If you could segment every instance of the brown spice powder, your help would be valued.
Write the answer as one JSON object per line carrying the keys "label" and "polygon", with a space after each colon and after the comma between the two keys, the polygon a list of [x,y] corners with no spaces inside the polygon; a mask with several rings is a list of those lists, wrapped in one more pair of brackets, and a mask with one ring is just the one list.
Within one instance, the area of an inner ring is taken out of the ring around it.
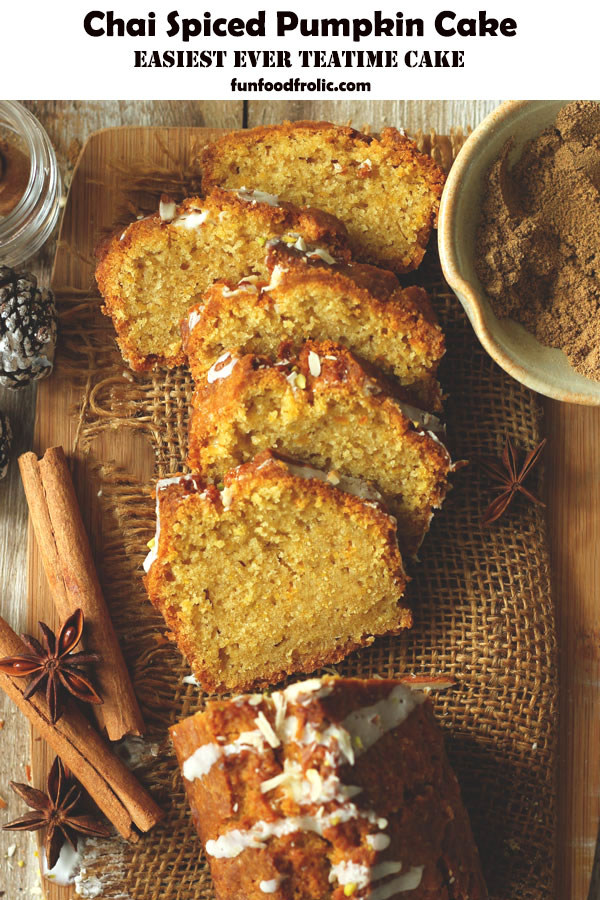
{"label": "brown spice powder", "polygon": [[526,145],[518,162],[511,168],[507,160],[513,143],[508,143],[489,171],[477,239],[477,270],[497,316],[512,318],[524,325],[545,345],[562,349],[575,369],[587,377],[600,380],[600,104],[588,101],[576,101],[560,109],[555,124]]}

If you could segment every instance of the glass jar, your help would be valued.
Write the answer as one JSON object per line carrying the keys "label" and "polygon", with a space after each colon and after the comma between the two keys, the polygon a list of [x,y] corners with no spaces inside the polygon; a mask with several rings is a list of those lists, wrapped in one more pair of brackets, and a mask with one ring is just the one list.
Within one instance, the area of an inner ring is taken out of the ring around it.
{"label": "glass jar", "polygon": [[49,238],[58,221],[62,202],[62,182],[54,150],[44,129],[26,107],[15,101],[0,101],[0,138],[17,148],[29,158],[29,176],[24,192],[14,207],[5,215],[0,215],[0,264],[16,267],[37,252]]}

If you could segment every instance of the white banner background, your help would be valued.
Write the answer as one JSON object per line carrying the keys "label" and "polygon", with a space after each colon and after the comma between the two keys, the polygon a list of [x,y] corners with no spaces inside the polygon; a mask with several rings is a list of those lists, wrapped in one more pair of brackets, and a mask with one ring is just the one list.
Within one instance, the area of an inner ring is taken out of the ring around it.
{"label": "white banner background", "polygon": [[[384,2],[371,8],[344,0],[303,0],[302,4],[287,0],[260,0],[256,5],[238,0],[209,0],[202,4],[188,0],[114,0],[105,8],[96,0],[70,0],[58,4],[42,0],[0,0],[0,93],[7,99],[184,99],[275,98],[280,97],[341,99],[349,94],[330,92],[231,91],[232,77],[239,82],[285,82],[292,78],[314,83],[318,77],[339,85],[340,81],[371,82],[371,92],[350,94],[356,99],[468,99],[479,99],[498,94],[516,99],[595,96],[598,77],[598,40],[600,5],[573,0],[569,3],[513,2],[468,3],[456,0],[408,0],[404,4]],[[281,39],[276,36],[276,11],[294,11],[300,18],[372,18],[376,9],[394,20],[397,13],[425,20],[425,36],[365,38],[355,43],[352,38],[302,37],[297,32]],[[197,37],[184,44],[180,36],[168,38],[166,15],[174,9],[183,17],[203,19],[205,11],[215,17],[254,17],[261,8],[266,11],[267,37]],[[298,50],[394,50],[398,52],[399,68],[300,68]],[[512,18],[517,21],[516,37],[441,37],[434,28],[434,19],[441,10],[452,10],[458,17],[477,18],[480,8],[497,19]],[[111,9],[116,16],[146,18],[151,10],[156,14],[156,37],[91,37],[84,32],[83,19],[89,11]],[[135,51],[226,50],[225,68],[133,68]],[[288,50],[294,68],[233,68],[234,50]],[[403,64],[406,51],[464,51],[464,68],[408,68]]]}

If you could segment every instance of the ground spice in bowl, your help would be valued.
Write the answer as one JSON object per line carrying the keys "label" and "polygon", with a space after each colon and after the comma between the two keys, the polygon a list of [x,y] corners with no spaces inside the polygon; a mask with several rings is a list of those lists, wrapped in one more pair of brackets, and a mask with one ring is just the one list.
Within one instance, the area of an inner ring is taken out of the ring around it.
{"label": "ground spice in bowl", "polygon": [[8,215],[16,206],[26,190],[30,172],[30,160],[21,150],[12,143],[0,136],[0,217]]}
{"label": "ground spice in bowl", "polygon": [[526,145],[520,159],[511,167],[508,160],[513,143],[509,141],[487,175],[477,240],[477,271],[497,316],[513,318],[528,329],[545,345],[562,349],[577,372],[591,379],[600,380],[600,104],[589,101],[577,101],[562,107],[554,124]]}

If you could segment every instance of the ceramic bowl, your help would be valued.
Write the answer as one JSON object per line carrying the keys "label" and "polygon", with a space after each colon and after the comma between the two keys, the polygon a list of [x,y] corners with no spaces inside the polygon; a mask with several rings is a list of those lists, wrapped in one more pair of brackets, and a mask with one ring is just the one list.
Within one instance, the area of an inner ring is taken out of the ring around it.
{"label": "ceramic bowl", "polygon": [[524,385],[548,397],[567,402],[595,406],[600,405],[600,383],[584,377],[574,370],[561,350],[545,347],[519,324],[509,319],[498,319],[475,272],[476,232],[479,220],[485,175],[507,141],[512,137],[515,143],[509,161],[517,160],[525,143],[554,122],[558,110],[568,101],[558,101],[506,101],[484,119],[468,138],[451,169],[441,202],[438,235],[440,259],[445,278],[462,304],[483,347],[504,370]]}

